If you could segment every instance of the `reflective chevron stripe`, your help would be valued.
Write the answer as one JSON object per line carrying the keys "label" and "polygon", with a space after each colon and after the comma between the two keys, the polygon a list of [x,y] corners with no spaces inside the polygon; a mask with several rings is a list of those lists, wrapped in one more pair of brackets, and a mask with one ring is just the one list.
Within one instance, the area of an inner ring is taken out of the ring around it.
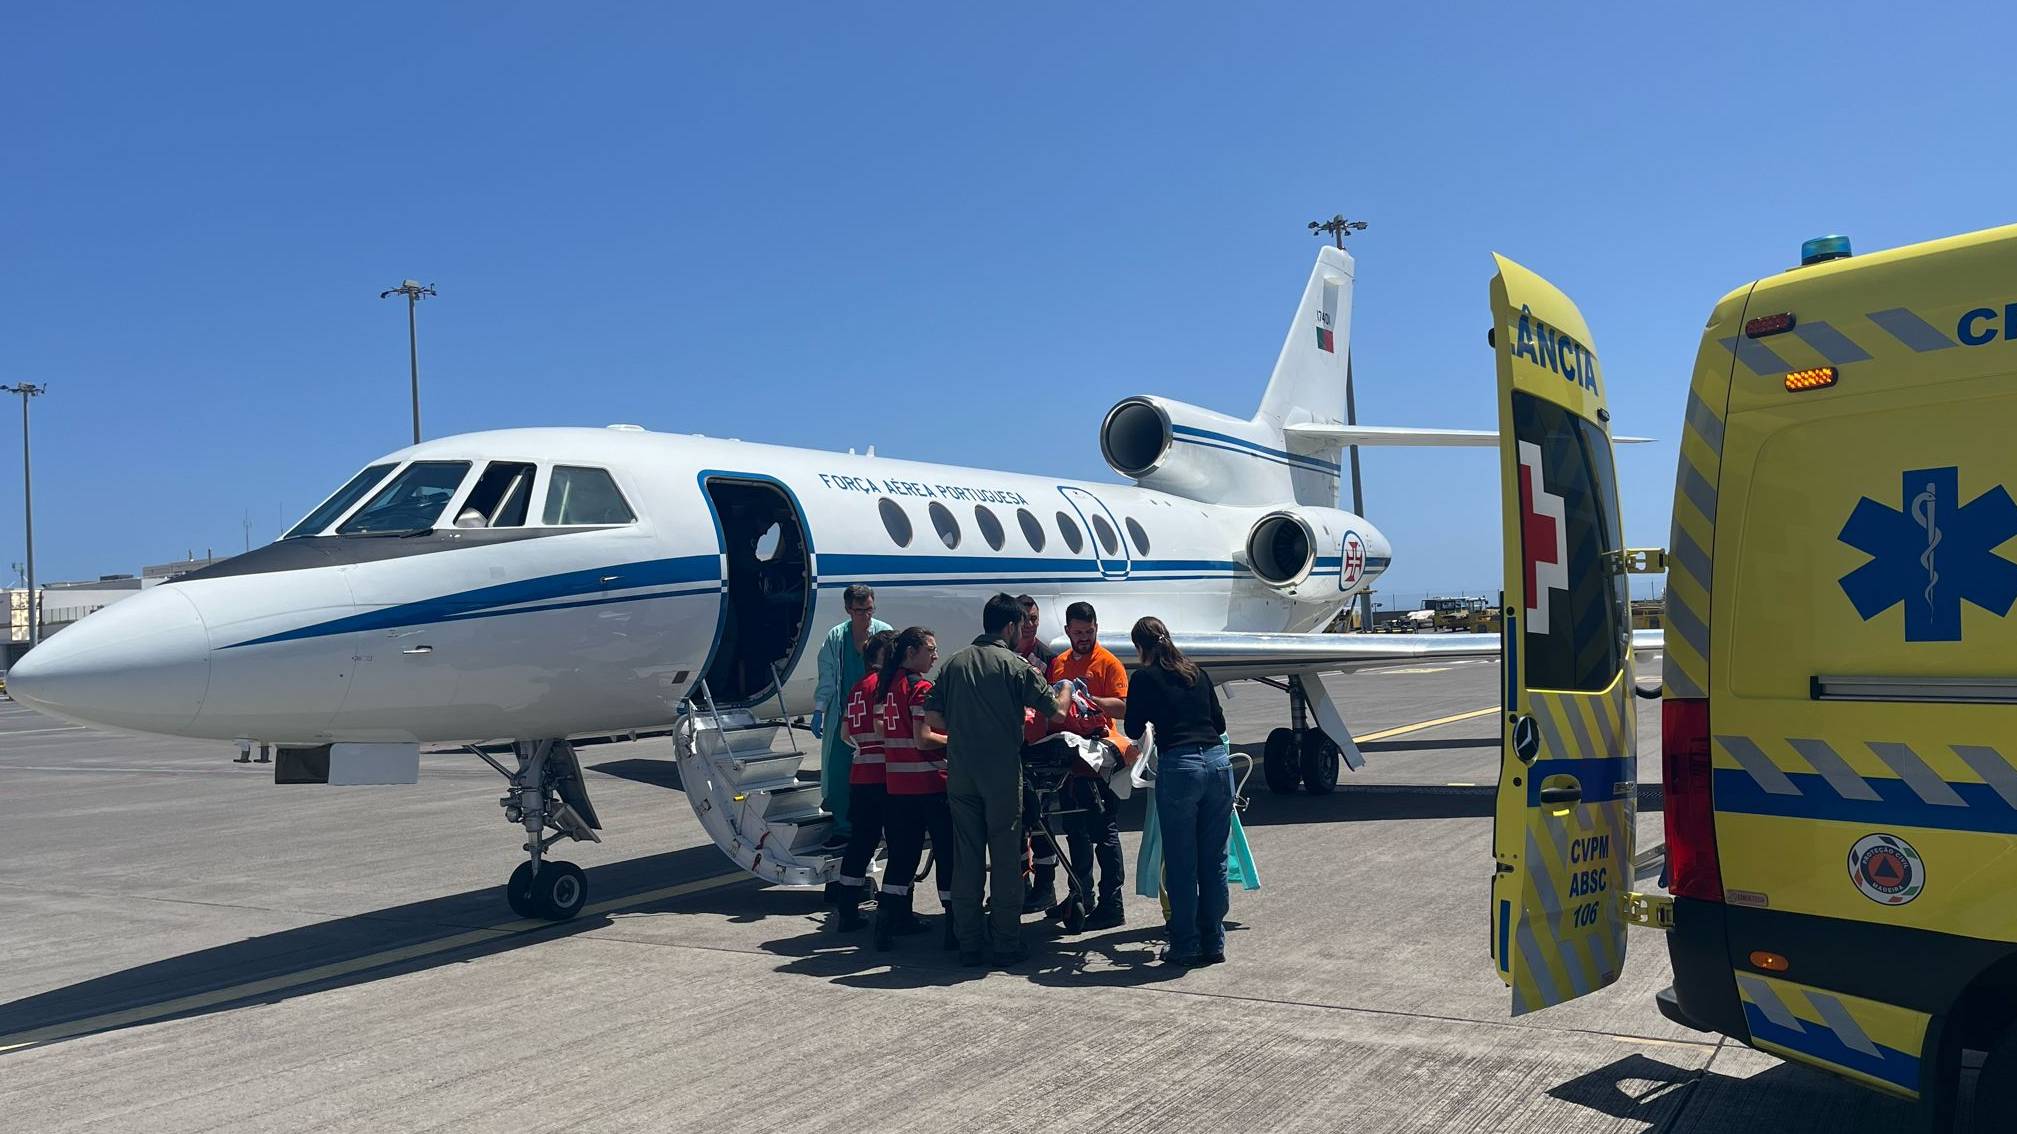
{"label": "reflective chevron stripe", "polygon": [[1928,1016],[1907,1009],[1745,972],[1736,972],[1735,979],[1753,1044],[1762,1049],[1826,1068],[1908,1097],[1915,1097],[1920,1089],[1921,1061],[1917,1053],[1923,1045]]}
{"label": "reflective chevron stripe", "polygon": [[1981,781],[1944,779],[1911,745],[1890,741],[1859,742],[1892,776],[1860,774],[1835,744],[1816,738],[1792,738],[1763,742],[1747,736],[1717,735],[1714,741],[1738,768],[1715,768],[1715,798],[1718,811],[1786,817],[2017,835],[2017,766],[1995,746],[1951,744],[1950,749]]}
{"label": "reflective chevron stripe", "polygon": [[1705,698],[1708,684],[1709,613],[1713,582],[1713,545],[1721,455],[1725,432],[1724,420],[1703,394],[1713,392],[1718,406],[1727,401],[1728,372],[1699,368],[1687,401],[1677,477],[1670,543],[1668,587],[1665,600],[1664,694],[1682,698]]}
{"label": "reflective chevron stripe", "polygon": [[1957,343],[1952,338],[1912,311],[1903,307],[1868,313],[1867,318],[1891,336],[1914,351],[1922,353],[1955,347]]}

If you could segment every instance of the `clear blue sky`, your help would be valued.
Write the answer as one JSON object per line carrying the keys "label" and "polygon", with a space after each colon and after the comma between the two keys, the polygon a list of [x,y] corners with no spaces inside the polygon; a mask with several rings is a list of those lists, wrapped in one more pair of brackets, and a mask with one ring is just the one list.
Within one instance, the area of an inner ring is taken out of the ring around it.
{"label": "clear blue sky", "polygon": [[[1339,211],[1364,219],[1353,335],[1362,422],[1476,427],[1493,424],[1486,288],[1494,249],[1521,260],[1577,297],[1595,333],[1619,429],[1662,439],[1620,455],[1628,537],[1664,544],[1681,403],[1703,317],[1725,290],[1793,263],[1802,238],[1840,230],[1864,251],[2013,221],[2005,7],[1910,19],[1894,5],[1699,6],[1673,18],[1629,6],[1565,8],[1113,5],[740,5],[351,4],[13,5],[0,28],[7,174],[0,182],[0,380],[49,383],[36,408],[39,575],[85,578],[215,548],[263,542],[408,431],[404,310],[376,294],[408,275],[441,288],[421,309],[425,424],[430,435],[518,425],[629,422],[677,430],[1105,479],[1097,422],[1119,397],[1153,391],[1243,416],[1253,410],[1315,251],[1304,222]],[[1369,514],[1395,541],[1395,592],[1497,585],[1496,469],[1487,451],[1374,452],[1365,457]],[[14,403],[0,419],[0,573],[21,554]],[[1005,414],[1027,425],[1018,444],[997,441]]]}

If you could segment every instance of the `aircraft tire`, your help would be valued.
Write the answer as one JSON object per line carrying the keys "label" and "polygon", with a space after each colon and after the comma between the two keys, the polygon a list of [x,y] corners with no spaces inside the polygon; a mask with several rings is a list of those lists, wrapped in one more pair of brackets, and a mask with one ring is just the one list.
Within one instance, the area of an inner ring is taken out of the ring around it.
{"label": "aircraft tire", "polygon": [[522,918],[531,918],[541,916],[534,898],[532,889],[533,873],[532,863],[522,862],[513,872],[505,885],[505,894],[507,902],[513,913]]}
{"label": "aircraft tire", "polygon": [[571,862],[550,861],[543,864],[536,877],[533,886],[533,895],[539,917],[555,921],[569,920],[578,914],[585,904],[588,890],[584,872]]}
{"label": "aircraft tire", "polygon": [[1302,777],[1302,767],[1296,744],[1296,734],[1292,729],[1284,727],[1272,730],[1266,740],[1263,753],[1263,767],[1264,777],[1271,791],[1280,794],[1294,793]]}
{"label": "aircraft tire", "polygon": [[1301,749],[1301,776],[1304,788],[1310,793],[1318,795],[1329,794],[1337,788],[1341,758],[1339,747],[1319,728],[1310,728],[1304,733]]}

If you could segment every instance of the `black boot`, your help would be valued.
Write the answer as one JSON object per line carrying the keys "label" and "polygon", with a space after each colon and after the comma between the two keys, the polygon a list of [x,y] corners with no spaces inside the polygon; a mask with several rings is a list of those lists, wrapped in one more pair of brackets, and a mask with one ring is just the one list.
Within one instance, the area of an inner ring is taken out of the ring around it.
{"label": "black boot", "polygon": [[1120,895],[1116,893],[1102,898],[1086,922],[1086,929],[1097,930],[1119,927],[1125,924],[1124,906]]}
{"label": "black boot", "polygon": [[948,907],[943,914],[942,948],[946,950],[957,950],[960,946],[953,915]]}
{"label": "black boot", "polygon": [[1040,864],[1033,867],[1033,878],[1027,886],[1022,908],[1023,914],[1040,913],[1057,904],[1055,881],[1056,864]]}
{"label": "black boot", "polygon": [[873,946],[878,951],[887,951],[893,948],[894,936],[901,921],[908,917],[907,896],[892,895],[886,888],[879,896],[873,931]]}
{"label": "black boot", "polygon": [[858,931],[866,925],[867,921],[860,911],[862,887],[846,886],[837,901],[837,911],[834,923],[836,932],[847,933]]}
{"label": "black boot", "polygon": [[928,932],[929,928],[914,912],[913,894],[907,893],[891,899],[886,895],[884,900],[897,907],[898,913],[892,924],[892,932],[899,936],[910,936]]}

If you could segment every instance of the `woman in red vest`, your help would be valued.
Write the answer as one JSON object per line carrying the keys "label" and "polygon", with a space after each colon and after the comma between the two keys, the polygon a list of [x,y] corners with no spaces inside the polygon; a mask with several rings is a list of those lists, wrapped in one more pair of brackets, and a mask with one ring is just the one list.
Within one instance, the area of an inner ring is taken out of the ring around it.
{"label": "woman in red vest", "polygon": [[867,891],[866,871],[883,836],[886,805],[884,747],[874,721],[881,701],[877,694],[881,671],[898,637],[894,631],[881,631],[870,636],[862,651],[868,674],[851,689],[845,702],[841,724],[845,741],[854,747],[849,780],[850,837],[835,886],[838,913],[836,929],[841,932],[857,931],[866,923],[858,909]]}
{"label": "woman in red vest", "polygon": [[[893,936],[917,928],[911,892],[927,834],[934,849],[936,881],[941,907],[949,906],[953,833],[946,792],[945,734],[926,725],[924,703],[932,682],[925,676],[939,661],[935,637],[929,629],[914,626],[901,631],[881,671],[876,695],[880,698],[879,729],[884,748],[886,804],[884,821],[889,850],[874,930],[874,945],[879,951],[891,948]],[[948,942],[952,942],[950,915],[945,918]]]}

